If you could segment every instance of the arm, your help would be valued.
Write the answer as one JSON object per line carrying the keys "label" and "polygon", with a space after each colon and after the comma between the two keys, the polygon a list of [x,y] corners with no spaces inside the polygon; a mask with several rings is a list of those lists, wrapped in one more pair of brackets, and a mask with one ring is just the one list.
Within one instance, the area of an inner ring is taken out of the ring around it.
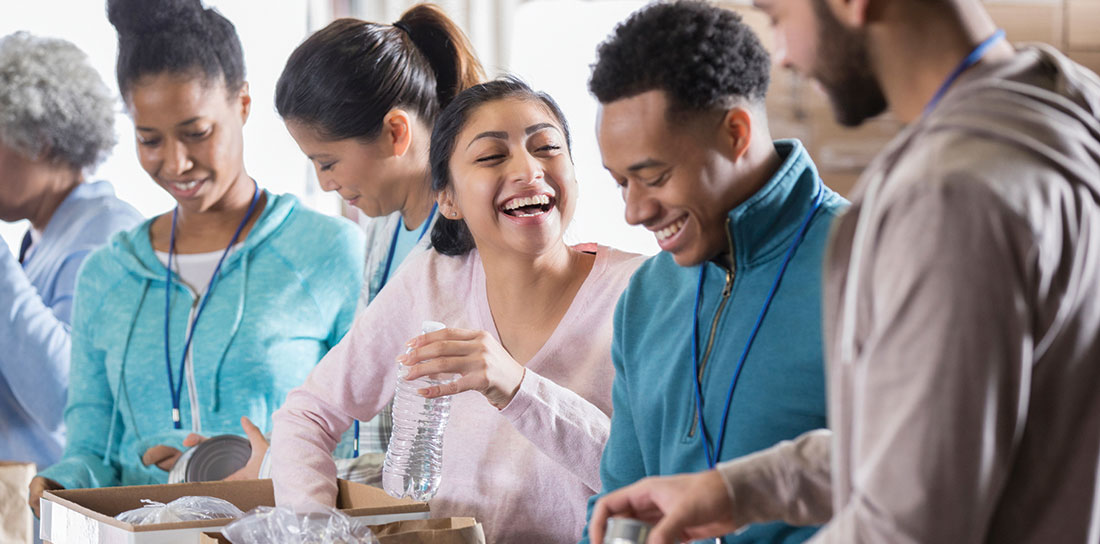
{"label": "arm", "polygon": [[[612,359],[616,372],[612,388],[613,410],[610,423],[610,430],[600,463],[601,492],[588,499],[588,519],[592,519],[593,511],[598,500],[607,493],[631,484],[647,476],[631,408],[629,385],[625,375],[624,366],[622,315],[625,313],[623,296],[618,303],[615,314],[615,327],[612,345]],[[584,544],[589,543],[589,528],[587,524],[580,540]]]}
{"label": "arm", "polygon": [[661,544],[723,536],[749,524],[780,519],[792,524],[814,524],[826,522],[831,514],[829,475],[829,452],[831,433],[825,429],[806,433],[795,440],[781,443],[768,450],[718,465],[717,469],[691,474],[646,478],[637,483],[607,494],[598,501],[591,517],[591,530],[595,542],[604,537],[604,525],[610,517],[626,517],[641,520],[655,525],[646,542]]}
{"label": "arm", "polygon": [[852,413],[852,436],[843,438],[851,450],[852,475],[844,485],[851,487],[850,497],[814,541],[820,543],[925,542],[980,543],[1006,481],[1027,413],[1027,398],[1033,342],[1028,311],[1032,296],[1027,290],[1039,255],[1029,224],[981,183],[948,181],[904,199],[905,203],[887,212],[879,228],[875,254],[867,264],[870,286],[873,319],[852,369],[860,380],[852,384],[859,402]]}
{"label": "arm", "polygon": [[57,429],[61,425],[68,384],[70,349],[70,328],[68,323],[77,272],[87,252],[81,251],[68,257],[58,272],[57,293],[53,300],[43,300],[5,244],[0,239],[0,308],[6,308],[0,315],[0,345],[5,346],[0,356],[0,373],[9,384],[16,401],[43,429]]}
{"label": "arm", "polygon": [[549,380],[527,369],[515,397],[501,412],[518,431],[538,448],[564,467],[568,468],[594,492],[599,491],[600,481],[596,460],[600,458],[610,431],[610,419],[593,404],[576,393]]}
{"label": "arm", "polygon": [[[115,459],[121,438],[122,417],[114,409],[115,392],[111,389],[105,365],[105,353],[94,346],[93,337],[97,320],[102,319],[98,314],[98,301],[107,296],[95,281],[105,275],[94,254],[79,276],[73,311],[71,370],[71,385],[64,414],[67,431],[66,447],[61,461],[39,473],[67,488],[101,487],[119,484],[119,470]],[[115,453],[108,455],[108,449]]]}
{"label": "arm", "polygon": [[307,507],[319,504],[333,507],[336,496],[336,466],[331,455],[342,434],[355,419],[368,420],[380,411],[392,397],[396,380],[396,364],[393,360],[394,354],[402,352],[405,333],[396,330],[403,321],[394,317],[402,313],[400,296],[390,296],[384,291],[372,304],[362,311],[349,332],[322,360],[302,385],[289,393],[283,407],[273,415],[272,443],[268,454],[276,501],[279,506]]}

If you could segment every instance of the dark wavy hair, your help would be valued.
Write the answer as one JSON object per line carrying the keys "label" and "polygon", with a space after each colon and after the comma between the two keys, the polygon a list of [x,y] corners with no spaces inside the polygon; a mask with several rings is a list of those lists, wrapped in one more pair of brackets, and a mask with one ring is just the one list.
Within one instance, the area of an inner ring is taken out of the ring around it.
{"label": "dark wavy hair", "polygon": [[662,90],[668,94],[672,112],[722,110],[732,107],[736,100],[762,101],[766,95],[770,74],[770,58],[759,39],[736,12],[699,1],[684,1],[646,5],[614,28],[611,36],[598,47],[598,56],[589,81],[589,90],[604,104],[653,90]]}
{"label": "dark wavy hair", "polygon": [[349,138],[372,140],[381,132],[384,115],[395,107],[409,108],[430,127],[440,111],[459,91],[483,81],[484,72],[464,34],[437,6],[420,4],[406,11],[395,25],[373,23],[351,18],[338,19],[309,37],[290,56],[276,86],[275,102],[277,111],[284,120],[300,122],[316,130],[327,139],[338,140]]}
{"label": "dark wavy hair", "polygon": [[201,0],[107,0],[107,17],[118,32],[118,55],[116,69],[119,87],[123,97],[127,97],[134,81],[144,76],[165,73],[196,74],[205,77],[207,82],[224,81],[227,89],[235,93],[244,83],[245,71],[242,47],[234,25],[216,10],[203,8]]}
{"label": "dark wavy hair", "polygon": [[[441,113],[433,129],[430,145],[429,160],[431,166],[432,188],[438,193],[452,184],[450,164],[458,135],[466,125],[473,112],[478,108],[490,102],[505,99],[518,99],[534,101],[547,108],[560,124],[566,140],[566,146],[571,158],[571,136],[565,116],[556,102],[547,93],[535,91],[523,81],[513,76],[507,75],[498,79],[474,86],[460,93]],[[473,238],[464,220],[451,220],[442,215],[437,220],[431,232],[432,246],[440,253],[451,256],[464,255],[476,247]]]}

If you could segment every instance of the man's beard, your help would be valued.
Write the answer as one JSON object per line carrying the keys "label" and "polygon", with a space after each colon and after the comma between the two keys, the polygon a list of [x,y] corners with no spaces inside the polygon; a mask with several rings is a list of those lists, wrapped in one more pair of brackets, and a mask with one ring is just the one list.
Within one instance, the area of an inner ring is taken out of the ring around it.
{"label": "man's beard", "polygon": [[883,113],[888,106],[882,88],[873,74],[865,35],[861,32],[847,28],[838,20],[823,0],[812,0],[818,25],[818,51],[811,76],[822,85],[832,105],[836,119],[842,125],[851,127],[858,126],[868,119]]}

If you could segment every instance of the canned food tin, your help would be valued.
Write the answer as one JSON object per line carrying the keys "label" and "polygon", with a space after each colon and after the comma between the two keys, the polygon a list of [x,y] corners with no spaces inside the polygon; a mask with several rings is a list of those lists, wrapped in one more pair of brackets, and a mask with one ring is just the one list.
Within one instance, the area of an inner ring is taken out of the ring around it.
{"label": "canned food tin", "polygon": [[603,544],[645,544],[649,534],[653,527],[652,525],[635,519],[618,517],[607,519],[607,525]]}
{"label": "canned food tin", "polygon": [[208,439],[184,452],[169,473],[168,483],[196,482],[221,480],[245,466],[251,454],[251,446],[248,440],[236,435],[220,435]]}

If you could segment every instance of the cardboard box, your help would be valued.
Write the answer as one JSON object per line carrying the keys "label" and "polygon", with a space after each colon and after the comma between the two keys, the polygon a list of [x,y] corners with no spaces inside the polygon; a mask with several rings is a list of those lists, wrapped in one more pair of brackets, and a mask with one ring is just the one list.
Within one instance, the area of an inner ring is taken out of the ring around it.
{"label": "cardboard box", "polygon": [[1100,74],[1100,51],[1091,52],[1087,51],[1083,52],[1079,51],[1071,51],[1067,54],[1072,60],[1091,70],[1095,73]]}
{"label": "cardboard box", "polygon": [[[231,481],[48,491],[43,495],[41,506],[41,538],[53,544],[173,544],[199,543],[203,531],[218,532],[218,528],[232,521],[227,519],[171,523],[137,526],[114,519],[117,514],[142,506],[141,499],[147,499],[165,503],[183,496],[210,496],[227,500],[246,512],[258,506],[275,506],[271,480]],[[337,508],[353,518],[376,524],[415,519],[426,519],[429,515],[428,504],[393,498],[380,489],[365,485],[339,480],[338,485]]]}
{"label": "cardboard box", "polygon": [[486,544],[484,532],[481,524],[471,517],[456,517],[435,519],[396,522],[370,528],[381,544]]}
{"label": "cardboard box", "polygon": [[199,544],[233,544],[220,533],[214,532],[203,532],[200,537]]}
{"label": "cardboard box", "polygon": [[1006,31],[1007,39],[1012,43],[1041,42],[1050,44],[1060,49],[1065,49],[1064,24],[1064,10],[1061,2],[1038,1],[1034,0],[1023,2],[1017,0],[1010,2],[987,2],[986,8],[998,26]]}
{"label": "cardboard box", "polygon": [[28,485],[37,472],[36,467],[33,463],[0,461],[0,522],[0,542],[7,544],[29,544],[33,542],[33,520],[31,512],[27,504]]}
{"label": "cardboard box", "polygon": [[1070,49],[1087,49],[1100,50],[1100,0],[1066,0],[1066,7],[1068,45]]}

